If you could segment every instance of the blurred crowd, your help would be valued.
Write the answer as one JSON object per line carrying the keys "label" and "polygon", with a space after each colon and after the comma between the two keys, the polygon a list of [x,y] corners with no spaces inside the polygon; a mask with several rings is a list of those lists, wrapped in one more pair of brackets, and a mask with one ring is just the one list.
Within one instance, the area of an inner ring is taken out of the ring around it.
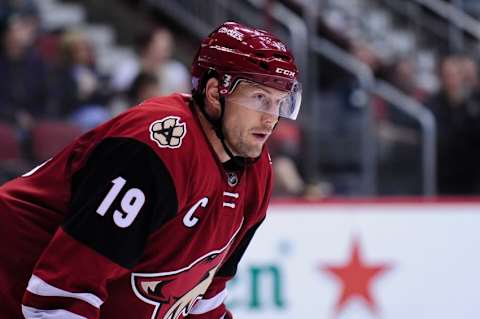
{"label": "blurred crowd", "polygon": [[[136,57],[117,66],[111,74],[103,74],[97,69],[93,45],[87,34],[80,29],[55,30],[54,32],[43,32],[38,10],[33,1],[26,0],[0,1],[0,132],[3,145],[0,150],[0,182],[17,175],[27,167],[45,159],[40,146],[48,143],[39,139],[57,139],[59,143],[64,145],[68,139],[92,128],[130,107],[150,97],[175,92],[190,92],[190,78],[188,68],[172,58],[174,39],[168,28],[161,26],[155,26],[138,35],[135,45]],[[12,138],[19,142],[16,148],[6,140]],[[51,135],[44,132],[51,128]]]}
{"label": "blurred crowd", "polygon": [[[93,44],[86,33],[79,29],[56,30],[48,33],[43,32],[38,10],[31,0],[0,1],[0,157],[0,183],[19,174],[49,156],[41,151],[43,145],[53,144],[53,140],[78,135],[152,96],[190,91],[190,77],[188,67],[174,59],[174,39],[170,30],[163,26],[156,26],[139,35],[133,45],[137,56],[118,65],[108,74],[101,74],[96,64]],[[377,77],[386,80],[430,110],[435,117],[438,135],[437,156],[438,161],[437,174],[439,195],[468,195],[479,194],[480,130],[480,87],[477,62],[471,55],[453,53],[439,57],[437,69],[440,86],[433,92],[417,85],[415,60],[410,56],[401,56],[389,61],[383,60],[367,43],[350,39],[340,32],[329,27],[322,19],[318,19],[316,32],[367,65]],[[322,118],[318,122],[325,139],[319,147],[322,154],[344,154],[332,160],[318,163],[320,179],[310,181],[304,166],[304,131],[301,122],[281,121],[270,141],[276,177],[276,195],[310,198],[319,198],[344,194],[341,183],[332,182],[328,177],[329,170],[358,170],[358,162],[351,158],[358,146],[357,140],[352,139],[351,145],[339,145],[336,141],[340,138],[358,137],[358,132],[351,127],[361,129],[361,110],[355,97],[358,86],[356,79],[328,59],[318,59],[317,100]],[[374,108],[381,160],[387,170],[390,188],[385,186],[385,194],[407,194],[418,186],[418,180],[410,178],[413,167],[405,163],[418,156],[421,139],[418,124],[378,97],[373,96],[370,103]],[[303,14],[302,8],[289,0],[284,3],[299,14]],[[56,128],[52,135],[42,134],[49,123]],[[13,144],[12,139],[18,142],[18,148]]]}
{"label": "blurred crowd", "polygon": [[[405,94],[419,102],[430,111],[435,120],[437,137],[436,146],[436,168],[437,192],[442,195],[480,195],[480,169],[477,164],[480,159],[480,91],[478,75],[478,63],[473,57],[462,53],[448,53],[438,57],[436,69],[439,84],[437,90],[429,91],[420,87],[415,77],[417,73],[415,60],[407,57],[399,58],[393,65],[386,67],[385,78]],[[380,139],[387,147],[395,145],[395,150],[387,149],[384,155],[388,157],[391,171],[397,169],[396,181],[411,188],[415,187],[413,179],[407,180],[409,167],[401,164],[406,162],[419,161],[419,146],[421,142],[420,126],[402,113],[393,108],[389,108],[384,101],[376,100],[375,105],[377,114],[378,132]]]}
{"label": "blurred crowd", "polygon": [[[436,186],[438,195],[454,195],[467,196],[480,194],[480,98],[478,62],[474,56],[461,52],[445,52],[445,47],[437,48],[435,84],[427,86],[421,84],[416,54],[401,54],[387,58],[368,43],[356,38],[349,37],[347,32],[329,26],[322,17],[317,16],[315,33],[320,37],[327,40],[346,52],[369,68],[377,79],[388,82],[402,93],[418,102],[419,107],[425,107],[433,116],[436,126]],[[354,76],[327,58],[319,57],[317,64],[316,100],[313,106],[320,108],[319,117],[315,121],[320,135],[319,140],[326,139],[326,143],[319,143],[320,161],[316,165],[321,179],[311,181],[303,166],[305,152],[302,146],[302,127],[297,123],[281,123],[273,139],[273,153],[282,160],[277,162],[277,186],[279,194],[296,195],[311,198],[362,193],[358,184],[352,186],[340,179],[328,179],[329,172],[335,171],[348,174],[360,170],[361,145],[362,113],[361,101],[358,97],[359,82]],[[419,122],[378,96],[371,95],[369,106],[373,108],[379,161],[377,169],[377,192],[382,195],[422,195],[422,134]],[[302,17],[312,13],[301,6],[306,2],[294,0],[277,0]]]}

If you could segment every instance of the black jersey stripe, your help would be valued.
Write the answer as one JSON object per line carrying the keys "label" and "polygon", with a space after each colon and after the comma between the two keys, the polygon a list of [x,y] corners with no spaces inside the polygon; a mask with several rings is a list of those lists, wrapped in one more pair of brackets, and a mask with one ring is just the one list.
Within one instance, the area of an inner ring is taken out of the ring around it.
{"label": "black jersey stripe", "polygon": [[95,148],[89,156],[84,166],[73,174],[70,210],[66,217],[62,227],[66,232],[79,241],[118,264],[126,268],[131,268],[137,263],[141,256],[148,236],[176,214],[178,207],[177,197],[173,181],[167,168],[159,156],[147,145],[135,139],[117,137],[104,139]]}
{"label": "black jersey stripe", "polygon": [[261,220],[261,221],[251,227],[245,234],[241,241],[238,245],[235,250],[231,255],[225,262],[221,267],[217,273],[218,276],[225,277],[233,277],[237,271],[238,265],[254,235],[259,226],[261,225],[264,219]]}

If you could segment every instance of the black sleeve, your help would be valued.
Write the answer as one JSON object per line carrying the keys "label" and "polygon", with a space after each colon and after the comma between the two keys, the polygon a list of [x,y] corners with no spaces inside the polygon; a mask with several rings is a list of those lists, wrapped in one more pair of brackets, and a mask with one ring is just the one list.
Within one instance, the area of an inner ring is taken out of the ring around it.
{"label": "black sleeve", "polygon": [[220,268],[216,275],[223,277],[232,277],[236,274],[238,265],[254,235],[256,231],[263,221],[263,219],[253,226],[247,231],[235,250],[225,263]]}
{"label": "black sleeve", "polygon": [[99,143],[89,156],[84,166],[73,175],[70,208],[63,225],[64,231],[79,241],[116,263],[126,268],[132,268],[141,256],[148,236],[155,230],[176,214],[178,206],[177,198],[173,181],[166,167],[162,161],[149,146],[139,141],[128,138],[108,138]]}

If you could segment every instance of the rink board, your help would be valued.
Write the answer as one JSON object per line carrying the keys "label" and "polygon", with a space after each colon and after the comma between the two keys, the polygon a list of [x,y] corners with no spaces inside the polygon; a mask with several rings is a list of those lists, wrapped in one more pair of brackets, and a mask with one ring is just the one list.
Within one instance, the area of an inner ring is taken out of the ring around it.
{"label": "rink board", "polygon": [[[236,280],[230,284],[228,304],[237,319],[339,318],[343,319],[382,318],[388,319],[463,318],[480,318],[480,202],[426,202],[377,202],[311,204],[273,204],[269,210],[267,220],[259,230],[241,262]],[[348,273],[341,279],[327,270],[332,267]],[[358,252],[357,264],[352,257],[355,245]],[[364,276],[373,269],[382,269],[371,276]],[[341,295],[346,291],[346,297],[341,302]]]}

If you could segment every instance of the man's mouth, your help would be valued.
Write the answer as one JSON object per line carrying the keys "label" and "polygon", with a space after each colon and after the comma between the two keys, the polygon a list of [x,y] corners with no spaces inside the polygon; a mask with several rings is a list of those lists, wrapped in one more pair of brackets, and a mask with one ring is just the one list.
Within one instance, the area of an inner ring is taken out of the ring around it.
{"label": "man's mouth", "polygon": [[257,140],[263,142],[266,140],[269,135],[269,133],[259,132],[256,132],[252,133],[253,135],[256,139]]}

